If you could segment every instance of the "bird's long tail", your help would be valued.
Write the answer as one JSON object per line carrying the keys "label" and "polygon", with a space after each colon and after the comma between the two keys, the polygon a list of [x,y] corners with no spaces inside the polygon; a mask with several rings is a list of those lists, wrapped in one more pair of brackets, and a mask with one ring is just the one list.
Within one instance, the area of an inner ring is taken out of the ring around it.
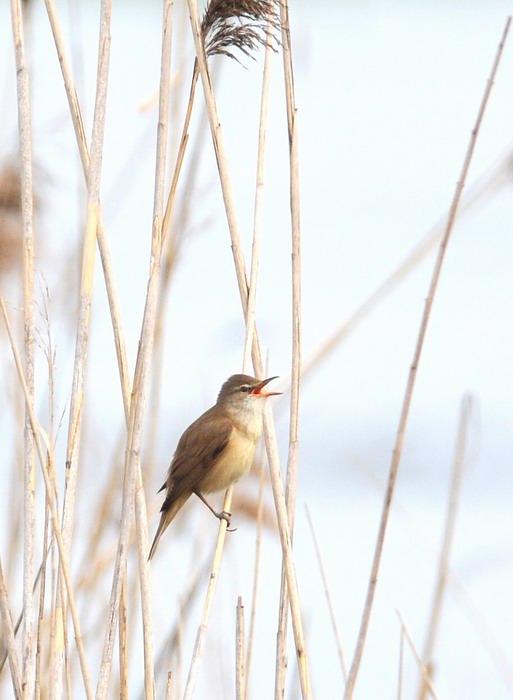
{"label": "bird's long tail", "polygon": [[149,553],[148,560],[151,560],[154,555],[160,540],[165,531],[175,516],[190,496],[190,494],[183,494],[167,506],[165,501],[163,507],[160,521]]}

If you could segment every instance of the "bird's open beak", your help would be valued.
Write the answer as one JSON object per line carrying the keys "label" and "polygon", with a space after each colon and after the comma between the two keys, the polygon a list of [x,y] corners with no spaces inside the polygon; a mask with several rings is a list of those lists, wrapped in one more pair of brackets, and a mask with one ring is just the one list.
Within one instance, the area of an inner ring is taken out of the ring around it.
{"label": "bird's open beak", "polygon": [[263,391],[263,389],[268,383],[274,379],[278,378],[277,376],[273,376],[262,381],[256,386],[255,386],[251,392],[252,395],[257,396],[266,397],[270,396],[281,395],[283,392],[273,392]]}

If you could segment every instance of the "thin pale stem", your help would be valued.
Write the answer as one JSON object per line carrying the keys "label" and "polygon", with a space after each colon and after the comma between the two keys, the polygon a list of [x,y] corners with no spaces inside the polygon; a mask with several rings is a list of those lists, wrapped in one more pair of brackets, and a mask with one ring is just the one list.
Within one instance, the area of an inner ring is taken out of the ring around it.
{"label": "thin pale stem", "polygon": [[[433,665],[433,655],[437,633],[439,628],[449,572],[449,565],[454,537],[458,507],[463,476],[467,464],[468,450],[468,439],[469,425],[472,413],[472,397],[466,396],[463,400],[460,415],[456,447],[452,471],[442,544],[439,558],[437,575],[429,621],[422,657],[424,666],[432,675]],[[418,695],[419,700],[425,700],[427,689],[424,672],[422,674]]]}
{"label": "thin pale stem", "polygon": [[2,620],[3,634],[7,649],[7,654],[9,661],[13,689],[16,700],[21,700],[22,696],[22,689],[20,677],[19,665],[16,648],[15,635],[9,603],[7,591],[4,578],[2,564],[0,558],[0,611]]}
{"label": "thin pale stem", "polygon": [[405,391],[389,473],[388,484],[383,506],[363,613],[355,651],[343,700],[351,700],[354,690],[362,657],[370,619],[388,522],[402,451],[406,429],[419,363],[428,326],[432,307],[442,268],[448,243],[453,229],[460,201],[482,121],[511,23],[511,16],[506,23],[479,109],[451,206],[444,236],[440,244],[431,279]]}
{"label": "thin pale stem", "polygon": [[334,635],[338,654],[344,680],[347,681],[347,666],[337,622],[332,598],[324,564],[318,539],[315,530],[308,506],[305,504],[305,509],[308,523],[314,544],[317,561],[323,584],[324,591]]}
{"label": "thin pale stem", "polygon": [[119,624],[119,665],[120,669],[119,692],[120,700],[128,700],[129,696],[128,689],[128,654],[127,631],[127,578],[125,574],[122,579]]}
{"label": "thin pale stem", "polygon": [[[25,56],[24,33],[21,0],[11,0],[11,11],[13,38],[15,51],[21,172],[21,194],[23,237],[23,271],[24,369],[30,400],[34,395],[35,326],[34,321],[34,246],[33,223],[33,179],[30,93],[29,78]],[[34,443],[27,407],[25,407],[24,434],[24,521],[23,596],[24,621],[23,626],[22,659],[23,679],[22,686],[24,698],[31,698],[34,690],[34,649],[33,600],[35,519],[34,493],[35,483]]]}
{"label": "thin pale stem", "polygon": [[[280,11],[282,31],[282,46],[287,112],[287,120],[289,143],[289,182],[291,217],[292,245],[292,356],[290,406],[289,439],[285,496],[291,540],[293,536],[296,500],[299,438],[299,396],[301,372],[301,240],[299,166],[296,110],[288,4],[287,0],[280,2]],[[275,698],[283,698],[285,690],[287,626],[288,614],[288,597],[286,581],[285,561],[282,565],[276,656],[275,689]]]}
{"label": "thin pale stem", "polygon": [[244,700],[245,696],[245,679],[244,656],[245,639],[244,630],[244,607],[242,604],[242,599],[239,595],[236,610],[236,642],[235,665],[236,676],[235,680],[236,690],[236,700]]}
{"label": "thin pale stem", "polygon": [[256,521],[257,525],[256,531],[255,556],[253,583],[250,620],[247,647],[245,665],[245,699],[248,695],[249,681],[249,677],[253,655],[253,647],[255,631],[258,590],[260,575],[262,528],[264,497],[264,488],[265,478],[263,454],[260,459],[258,502]]}

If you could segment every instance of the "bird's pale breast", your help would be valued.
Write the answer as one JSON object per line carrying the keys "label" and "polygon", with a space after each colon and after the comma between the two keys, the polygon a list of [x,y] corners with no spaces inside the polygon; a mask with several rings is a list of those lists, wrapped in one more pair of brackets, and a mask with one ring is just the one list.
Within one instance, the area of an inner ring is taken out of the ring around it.
{"label": "bird's pale breast", "polygon": [[202,493],[209,493],[225,489],[235,482],[249,470],[252,464],[259,435],[256,431],[249,434],[246,432],[244,433],[234,428],[227,446],[212,467],[209,474],[205,476],[201,486]]}

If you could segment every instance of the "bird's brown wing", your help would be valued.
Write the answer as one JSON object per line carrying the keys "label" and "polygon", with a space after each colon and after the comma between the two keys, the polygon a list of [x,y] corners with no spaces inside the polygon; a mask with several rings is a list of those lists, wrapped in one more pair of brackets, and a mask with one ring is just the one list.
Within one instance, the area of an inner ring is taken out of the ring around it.
{"label": "bird's brown wing", "polygon": [[189,427],[183,434],[179,441],[163,488],[167,489],[166,497],[162,506],[162,511],[167,510],[175,500],[186,493],[190,495],[194,490],[200,486],[202,479],[225,449],[228,444],[233,428],[232,422],[225,416],[219,415],[218,411],[211,413],[212,408],[193,423]]}

